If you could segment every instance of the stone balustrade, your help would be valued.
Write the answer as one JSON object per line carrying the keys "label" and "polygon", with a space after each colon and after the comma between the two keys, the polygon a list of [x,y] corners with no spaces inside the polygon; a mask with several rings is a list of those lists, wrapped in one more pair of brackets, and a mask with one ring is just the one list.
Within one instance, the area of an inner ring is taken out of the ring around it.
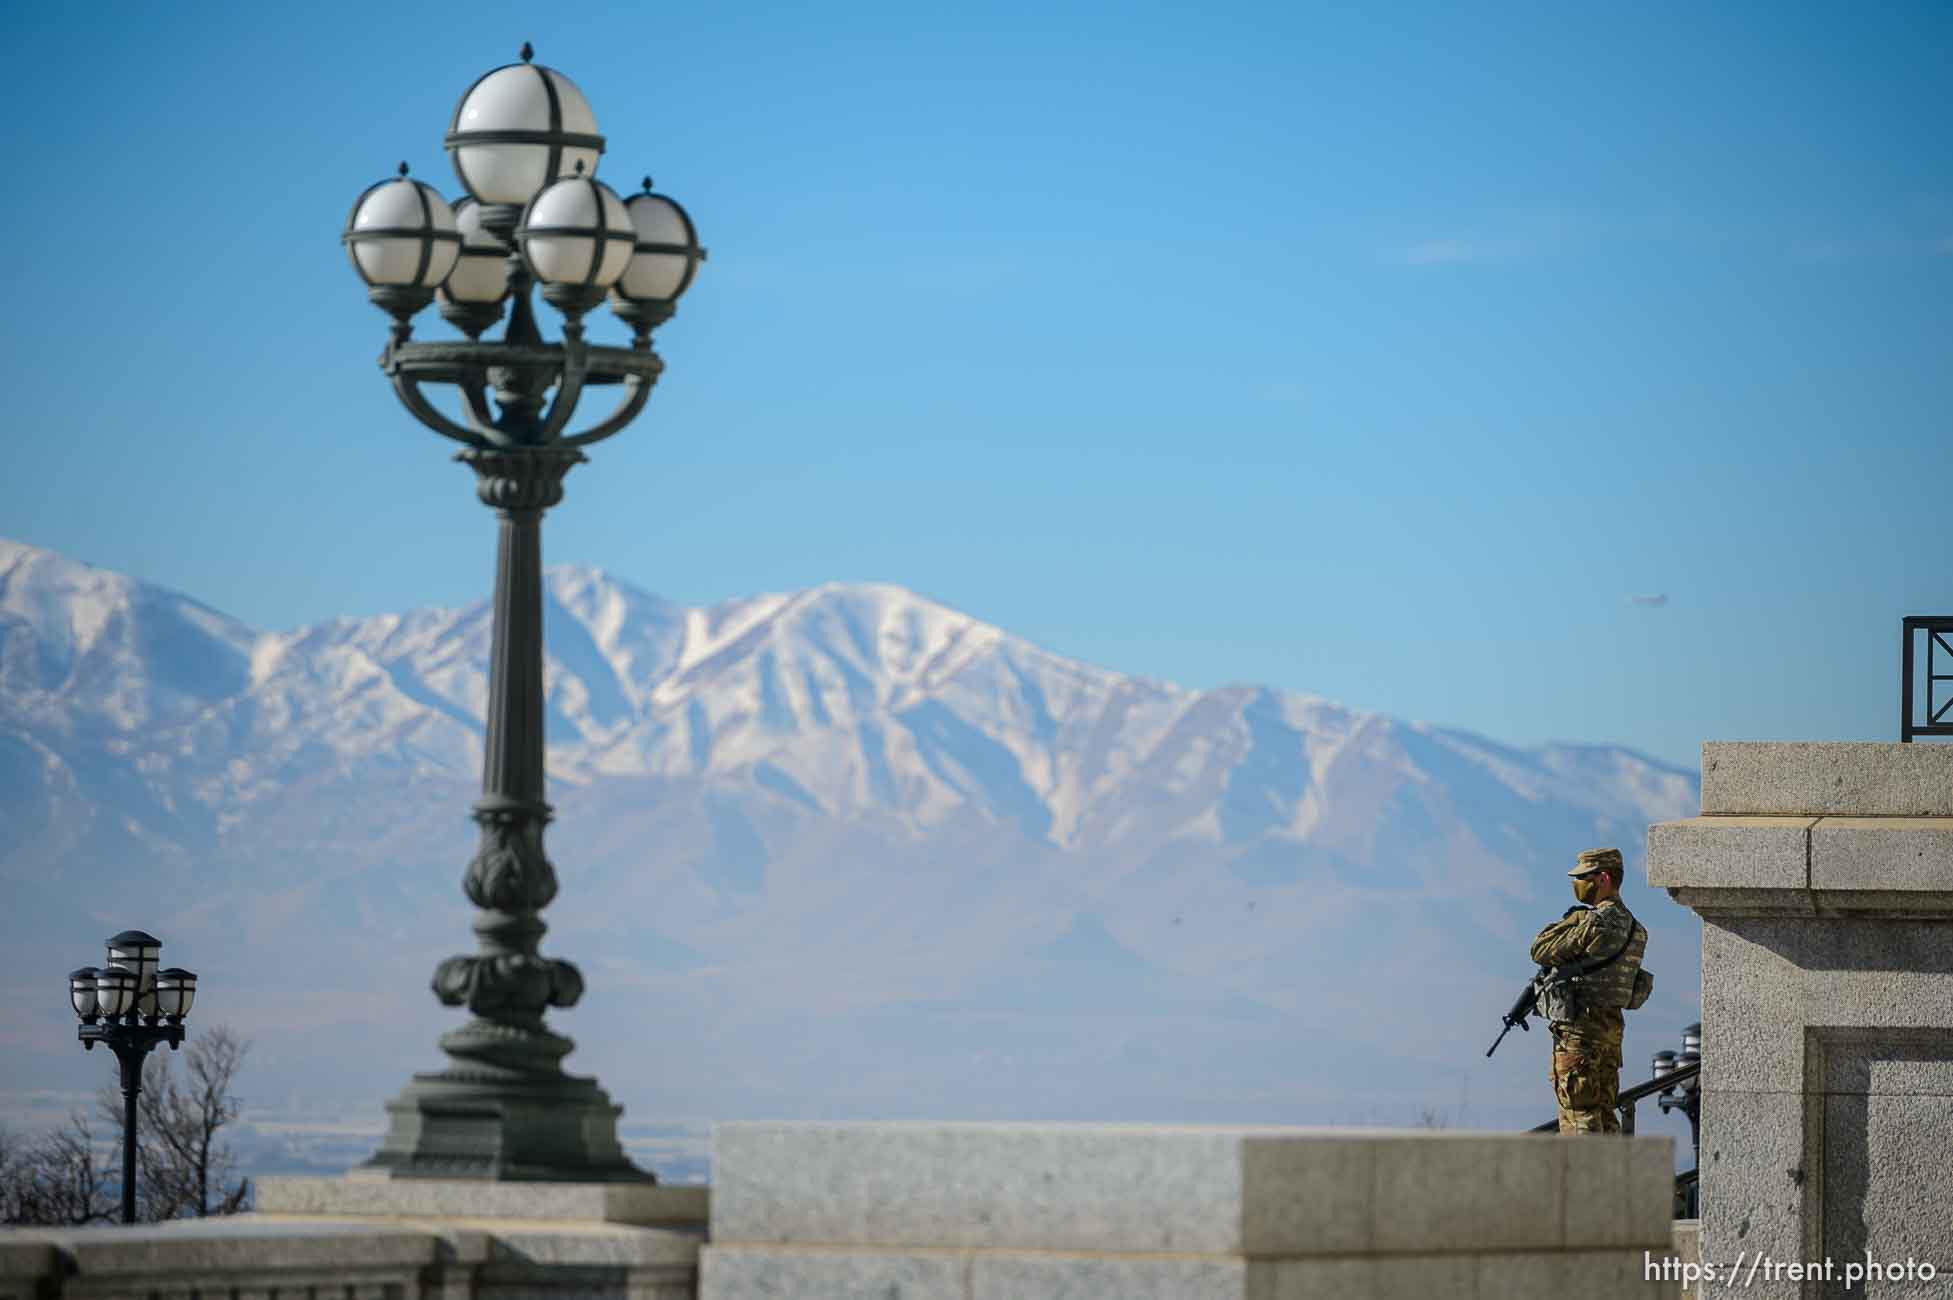
{"label": "stone balustrade", "polygon": [[708,1199],[705,1188],[387,1180],[356,1176],[263,1180],[259,1212],[239,1216],[130,1227],[0,1230],[0,1300],[194,1300],[212,1297],[293,1300],[547,1300],[693,1300]]}

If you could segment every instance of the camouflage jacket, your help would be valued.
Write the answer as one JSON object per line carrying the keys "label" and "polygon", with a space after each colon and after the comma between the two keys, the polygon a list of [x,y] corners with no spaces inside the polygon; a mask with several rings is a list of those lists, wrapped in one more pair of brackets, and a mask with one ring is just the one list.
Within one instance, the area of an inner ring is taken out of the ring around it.
{"label": "camouflage jacket", "polygon": [[1626,944],[1618,959],[1581,978],[1579,985],[1586,1005],[1592,1008],[1624,1009],[1630,999],[1648,939],[1647,931],[1615,897],[1589,909],[1578,910],[1544,928],[1531,945],[1531,958],[1536,964],[1552,967],[1588,958],[1607,957]]}

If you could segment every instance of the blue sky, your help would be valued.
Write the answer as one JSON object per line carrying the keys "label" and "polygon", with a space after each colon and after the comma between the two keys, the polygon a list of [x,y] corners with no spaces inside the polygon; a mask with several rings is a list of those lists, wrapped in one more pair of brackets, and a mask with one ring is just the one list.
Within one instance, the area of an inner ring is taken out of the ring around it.
{"label": "blue sky", "polygon": [[481,597],[491,581],[493,522],[443,443],[399,410],[372,362],[385,336],[336,239],[352,198],[398,163],[458,194],[440,139],[460,92],[526,41],[583,88],[610,143],[600,175],[627,192],[646,171],[692,211],[713,258],[658,343],[669,367],[647,414],[575,472],[546,532],[547,561],[591,563],[673,599],[700,602],[839,579],[898,582],[1075,657],[1192,686],[1261,682],[1514,740],[1618,741],[1692,767],[1704,738],[1896,739],[1898,619],[1953,610],[1945,507],[1953,461],[1953,113],[1943,89],[1953,30],[1948,6],[1641,5],[1120,6],[1039,4],[576,6],[544,19],[539,6],[10,6],[2,19],[15,67],[0,88],[8,169],[10,460],[0,483],[0,533],[178,588],[264,628]]}

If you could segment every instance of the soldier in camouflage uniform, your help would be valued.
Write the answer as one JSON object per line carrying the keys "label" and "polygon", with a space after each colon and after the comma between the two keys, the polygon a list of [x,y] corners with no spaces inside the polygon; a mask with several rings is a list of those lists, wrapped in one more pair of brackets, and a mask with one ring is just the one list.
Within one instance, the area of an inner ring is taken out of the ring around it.
{"label": "soldier in camouflage uniform", "polygon": [[1531,945],[1532,961],[1553,968],[1581,960],[1606,958],[1618,951],[1618,958],[1581,977],[1577,985],[1583,1007],[1576,1018],[1550,1021],[1553,1044],[1551,1071],[1562,1132],[1618,1133],[1617,1102],[1624,1024],[1623,1011],[1632,1000],[1648,934],[1621,903],[1622,856],[1615,848],[1582,851],[1569,875],[1580,904],[1540,932]]}

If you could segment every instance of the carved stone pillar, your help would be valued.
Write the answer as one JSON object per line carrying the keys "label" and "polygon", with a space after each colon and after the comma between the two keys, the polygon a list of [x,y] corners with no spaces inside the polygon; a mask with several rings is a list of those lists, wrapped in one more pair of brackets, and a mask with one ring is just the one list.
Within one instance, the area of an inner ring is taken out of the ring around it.
{"label": "carved stone pillar", "polygon": [[565,1074],[560,1064],[574,1044],[545,1026],[545,1008],[573,1006],[584,988],[575,966],[537,952],[546,927],[539,915],[557,893],[557,880],[542,841],[552,811],[545,800],[541,522],[544,511],[562,500],[562,478],[585,457],[572,448],[467,449],[455,457],[474,468],[479,498],[498,513],[499,537],[482,794],[473,811],[481,841],[463,876],[463,890],[480,911],[474,925],[479,951],[442,961],[433,978],[434,993],[447,1006],[466,1006],[473,1018],[439,1040],[452,1063],[444,1071],[418,1075],[388,1107],[391,1131],[365,1168],[395,1177],[474,1178],[514,1181],[656,1181],[627,1160],[616,1138],[617,1107],[592,1079]]}
{"label": "carved stone pillar", "polygon": [[1741,1259],[1833,1263],[1829,1279],[1746,1272],[1739,1292],[1748,1300],[1939,1295],[1953,1263],[1953,1167],[1943,1149],[1953,1125],[1953,745],[1872,743],[1712,742],[1703,747],[1702,817],[1653,825],[1649,830],[1648,878],[1702,916],[1701,1257],[1725,1270]]}

